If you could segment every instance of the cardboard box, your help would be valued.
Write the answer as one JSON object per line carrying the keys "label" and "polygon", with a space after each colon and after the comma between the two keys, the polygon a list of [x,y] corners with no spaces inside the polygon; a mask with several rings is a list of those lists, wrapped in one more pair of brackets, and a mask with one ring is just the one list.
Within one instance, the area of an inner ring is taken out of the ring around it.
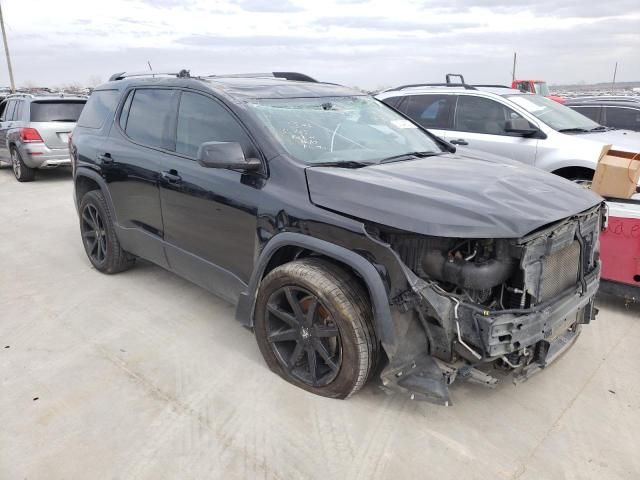
{"label": "cardboard box", "polygon": [[630,199],[635,193],[640,179],[640,153],[635,153],[612,150],[609,145],[604,147],[593,178],[591,189],[602,196],[616,198]]}

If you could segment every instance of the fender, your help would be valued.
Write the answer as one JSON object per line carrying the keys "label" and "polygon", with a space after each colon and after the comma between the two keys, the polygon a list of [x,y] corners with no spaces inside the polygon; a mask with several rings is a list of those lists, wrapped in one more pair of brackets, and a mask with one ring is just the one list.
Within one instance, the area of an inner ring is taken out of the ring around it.
{"label": "fender", "polygon": [[543,167],[538,167],[553,173],[563,168],[571,167],[578,168],[582,168],[594,171],[594,173],[597,166],[597,160],[592,161],[577,159],[569,159],[565,160],[550,162]]}
{"label": "fender", "polygon": [[314,237],[292,232],[284,232],[276,235],[267,243],[259,256],[246,292],[241,293],[236,310],[236,318],[246,326],[252,326],[256,299],[266,266],[273,255],[277,250],[285,246],[297,246],[319,253],[348,265],[362,277],[368,289],[373,309],[374,323],[379,340],[385,343],[394,343],[391,312],[387,292],[381,277],[374,265],[361,256],[348,249]]}

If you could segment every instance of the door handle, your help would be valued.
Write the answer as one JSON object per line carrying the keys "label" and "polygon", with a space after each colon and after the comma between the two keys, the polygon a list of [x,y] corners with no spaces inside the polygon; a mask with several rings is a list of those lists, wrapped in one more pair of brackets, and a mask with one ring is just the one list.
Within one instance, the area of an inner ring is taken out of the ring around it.
{"label": "door handle", "polygon": [[456,139],[454,140],[450,140],[449,143],[456,145],[468,145],[469,143],[464,139]]}
{"label": "door handle", "polygon": [[113,159],[110,153],[107,152],[102,154],[98,154],[96,158],[99,161],[103,164],[109,164],[113,163]]}
{"label": "door handle", "polygon": [[171,184],[176,184],[181,183],[182,179],[181,177],[176,170],[171,170],[167,171],[162,171],[161,174],[162,178]]}

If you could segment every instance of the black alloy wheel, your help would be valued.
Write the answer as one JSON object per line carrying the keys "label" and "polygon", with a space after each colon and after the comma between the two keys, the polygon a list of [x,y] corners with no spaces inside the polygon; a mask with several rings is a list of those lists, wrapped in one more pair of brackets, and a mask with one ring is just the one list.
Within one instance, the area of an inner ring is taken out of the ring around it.
{"label": "black alloy wheel", "polygon": [[94,264],[104,264],[107,254],[107,239],[104,221],[101,216],[97,208],[92,204],[87,204],[84,208],[81,215],[81,233],[87,254]]}
{"label": "black alloy wheel", "polygon": [[373,325],[372,310],[367,291],[359,279],[349,270],[325,258],[307,257],[283,264],[270,271],[262,281],[257,295],[254,316],[254,329],[258,346],[269,368],[289,383],[315,394],[331,398],[347,398],[362,388],[378,363],[380,348]]}
{"label": "black alloy wheel", "polygon": [[342,348],[338,328],[328,311],[317,297],[305,289],[295,286],[285,286],[272,293],[267,304],[267,319],[266,323],[267,339],[278,361],[295,378],[309,386],[315,387],[327,385],[333,381],[339,372],[342,362]]}
{"label": "black alloy wheel", "polygon": [[81,237],[85,251],[92,265],[99,271],[109,274],[117,273],[129,269],[135,262],[135,257],[124,250],[121,245],[116,234],[116,229],[110,209],[101,190],[92,190],[83,195],[78,208]]}

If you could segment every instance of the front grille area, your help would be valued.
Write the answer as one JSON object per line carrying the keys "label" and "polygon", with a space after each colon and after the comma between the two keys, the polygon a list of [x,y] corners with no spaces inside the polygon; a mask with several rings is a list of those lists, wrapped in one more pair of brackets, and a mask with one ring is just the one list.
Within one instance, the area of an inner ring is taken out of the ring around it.
{"label": "front grille area", "polygon": [[578,280],[580,259],[580,246],[577,240],[567,247],[542,259],[542,278],[540,294],[540,300],[544,301],[552,298],[573,285],[577,284]]}

